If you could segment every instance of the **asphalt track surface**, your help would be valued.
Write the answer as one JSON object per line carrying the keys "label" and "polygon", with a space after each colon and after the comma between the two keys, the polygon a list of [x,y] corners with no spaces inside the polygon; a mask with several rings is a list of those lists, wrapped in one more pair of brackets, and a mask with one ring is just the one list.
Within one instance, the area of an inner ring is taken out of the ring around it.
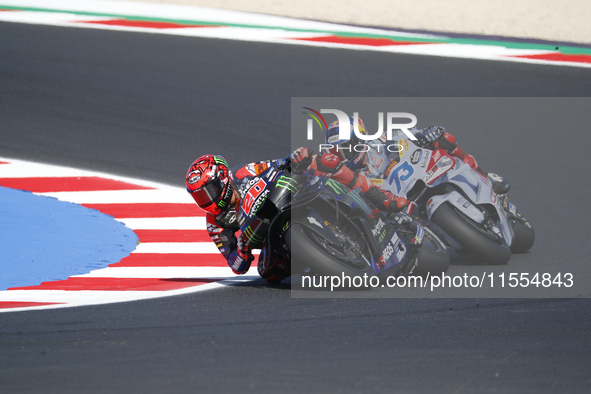
{"label": "asphalt track surface", "polygon": [[[98,306],[0,314],[0,392],[88,393],[113,392],[387,392],[498,393],[589,392],[591,385],[591,303],[584,299],[292,299],[287,286],[271,287],[260,283],[162,299]],[[194,158],[206,152],[223,153],[232,163],[284,156],[289,152],[290,97],[358,96],[487,97],[590,97],[591,75],[584,69],[313,48],[146,34],[1,23],[0,28],[0,152],[2,156],[66,165],[182,185],[185,171]],[[582,264],[588,260],[589,175],[572,172],[573,168],[587,169],[588,117],[565,123],[563,140],[545,129],[511,134],[511,142],[502,146],[509,160],[495,168],[502,174],[512,173],[516,197],[537,230],[538,240],[531,253],[514,257],[509,264]],[[486,165],[496,164],[490,137],[474,135],[463,145]],[[532,164],[511,166],[519,155],[527,155]],[[518,185],[531,180],[533,187]]]}

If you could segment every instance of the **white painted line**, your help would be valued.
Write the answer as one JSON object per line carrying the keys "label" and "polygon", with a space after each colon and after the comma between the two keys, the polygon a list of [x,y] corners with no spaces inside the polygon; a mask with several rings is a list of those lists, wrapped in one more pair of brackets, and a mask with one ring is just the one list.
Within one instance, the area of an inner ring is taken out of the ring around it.
{"label": "white painted line", "polygon": [[[92,271],[88,274],[76,275],[71,277],[102,278],[179,278],[210,279],[221,279],[234,278],[238,276],[228,267],[110,267]],[[256,276],[258,275],[257,267],[255,266],[249,269],[245,275]]]}
{"label": "white painted line", "polygon": [[[112,19],[108,17],[85,15],[77,15],[73,13],[42,12],[11,11],[13,12],[4,12],[0,13],[0,20],[8,22],[15,22],[37,24],[68,24],[74,21],[102,21]],[[0,4],[5,5],[4,0]]]}
{"label": "white painted line", "polygon": [[188,294],[215,289],[223,288],[234,285],[260,279],[260,276],[249,275],[247,276],[236,276],[232,278],[214,282],[175,290],[165,291],[91,291],[87,290],[77,291],[51,290],[22,290],[0,291],[0,301],[27,302],[55,302],[64,304],[39,306],[33,307],[9,308],[0,308],[0,313],[5,312],[14,312],[30,310],[51,309],[122,302],[136,301]]}
{"label": "white painted line", "polygon": [[174,217],[172,218],[130,218],[116,219],[124,224],[134,230],[206,230],[206,224],[205,217]]}
{"label": "white painted line", "polygon": [[72,172],[79,176],[93,176],[105,178],[153,188],[166,192],[178,192],[182,190],[193,204],[194,202],[183,187],[170,185],[147,180],[128,177],[100,172],[60,166],[30,161],[25,161],[4,157],[0,161],[9,162],[9,166],[4,164],[5,168],[0,167],[0,171],[6,171],[10,173],[9,167],[23,167],[24,175],[21,177],[34,177],[38,176],[30,172],[33,170],[42,176],[52,177],[54,173],[62,173],[66,174]]}
{"label": "white painted line", "polygon": [[390,52],[414,54],[425,54],[438,56],[461,57],[476,57],[480,58],[498,56],[515,56],[532,55],[552,53],[551,51],[524,49],[516,49],[493,45],[478,45],[456,44],[424,44],[420,45],[410,45],[390,46],[380,47],[380,50]]}
{"label": "white painted line", "polygon": [[97,204],[102,203],[106,204],[123,203],[196,203],[184,189],[179,188],[175,190],[126,190],[104,191],[57,192],[39,193],[41,195],[56,198],[60,200],[80,204]]}
{"label": "white painted line", "polygon": [[185,243],[181,242],[169,243],[163,243],[151,242],[149,243],[140,243],[134,251],[133,253],[155,253],[178,254],[180,253],[185,254],[199,253],[210,254],[216,254],[220,252],[213,242],[199,242]]}
{"label": "white painted line", "polygon": [[4,165],[0,166],[0,178],[20,178],[43,177],[77,177],[88,176],[88,172],[79,169],[46,165],[41,166],[36,163],[26,162],[12,162],[12,159],[10,165]]}
{"label": "white painted line", "polygon": [[[303,32],[298,32],[276,29],[272,30],[255,28],[227,27],[220,27],[216,28],[195,28],[173,29],[153,29],[162,34],[167,34],[207,38],[229,39],[247,41],[253,41],[279,43],[284,43],[284,39],[299,38],[308,38],[330,36],[331,34],[325,33]],[[302,45],[301,41],[294,42]]]}

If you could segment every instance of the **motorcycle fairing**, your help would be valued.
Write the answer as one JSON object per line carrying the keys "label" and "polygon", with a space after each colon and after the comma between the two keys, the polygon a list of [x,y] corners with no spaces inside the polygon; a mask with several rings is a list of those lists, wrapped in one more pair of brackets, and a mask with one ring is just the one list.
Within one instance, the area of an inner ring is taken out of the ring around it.
{"label": "motorcycle fairing", "polygon": [[[417,147],[412,141],[408,141],[408,146],[404,146],[405,150],[413,152],[409,155],[400,154],[401,162],[392,168],[387,179],[380,186],[398,195],[406,197],[416,183],[421,179],[430,189],[446,183],[452,185],[457,191],[434,196],[428,201],[427,212],[429,219],[438,207],[443,203],[447,202],[478,223],[482,223],[485,219],[484,212],[493,210],[499,218],[499,225],[495,226],[499,234],[510,247],[513,239],[513,233],[501,200],[494,192],[490,180],[485,176],[478,173],[467,164],[449,155],[444,151],[440,149],[432,151]],[[429,162],[428,166],[423,166],[423,162]],[[467,199],[469,204],[465,206]]]}
{"label": "motorcycle fairing", "polygon": [[[492,207],[499,219],[498,226],[493,227],[498,229],[498,235],[502,236],[508,246],[511,246],[513,239],[513,233],[504,208],[502,201],[493,190],[492,183],[485,177],[474,170],[468,164],[462,164],[457,172],[451,171],[441,178],[440,183],[446,182],[452,184],[458,189],[477,207]],[[461,204],[456,201],[450,200],[450,203],[463,212]],[[480,223],[484,221],[484,215],[482,221],[474,220]]]}
{"label": "motorcycle fairing", "polygon": [[247,245],[254,249],[260,249],[264,246],[264,242],[267,238],[267,234],[269,229],[269,224],[256,217],[249,220],[241,226],[241,231],[243,235]]}
{"label": "motorcycle fairing", "polygon": [[483,223],[485,218],[482,212],[478,208],[456,191],[455,191],[442,195],[436,195],[430,198],[427,203],[427,214],[430,221],[432,215],[442,204],[447,202],[455,207],[473,220],[478,223]]}
{"label": "motorcycle fairing", "polygon": [[[291,208],[298,206],[298,211],[305,207],[304,214],[298,214],[296,218],[292,217],[293,223],[298,223],[312,231],[319,233],[325,238],[337,243],[341,241],[335,233],[329,234],[325,231],[332,231],[330,223],[324,220],[322,215],[309,205],[315,200],[321,199],[332,205],[338,202],[344,204],[349,207],[351,211],[347,216],[355,217],[355,223],[365,236],[371,251],[371,264],[374,270],[378,274],[397,272],[407,260],[409,248],[405,241],[396,234],[395,226],[383,217],[384,228],[376,228],[381,219],[378,218],[373,225],[364,218],[372,216],[372,211],[365,200],[361,197],[359,189],[349,190],[339,183],[331,179],[312,177],[308,177],[303,188],[311,186],[310,192],[299,193]],[[382,255],[384,265],[382,269],[378,264]],[[383,252],[387,247],[389,252],[384,256]],[[374,232],[380,233],[378,237],[373,236]],[[329,192],[322,192],[323,188]]]}

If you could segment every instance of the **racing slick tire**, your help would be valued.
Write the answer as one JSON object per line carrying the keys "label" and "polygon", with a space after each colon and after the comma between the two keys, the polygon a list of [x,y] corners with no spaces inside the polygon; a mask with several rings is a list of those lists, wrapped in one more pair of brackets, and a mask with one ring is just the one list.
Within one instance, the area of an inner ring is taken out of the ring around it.
{"label": "racing slick tire", "polygon": [[[325,275],[342,277],[342,275],[350,277],[362,276],[366,274],[368,276],[376,276],[372,266],[367,263],[371,261],[371,256],[364,256],[365,253],[369,253],[366,245],[362,245],[358,250],[354,250],[336,245],[323,238],[322,235],[314,231],[303,225],[296,222],[291,224],[290,228],[287,230],[285,238],[289,240],[289,245],[292,261],[292,266],[309,268],[311,272],[321,275]],[[354,237],[356,242],[360,242],[361,234],[358,234],[358,237]],[[346,236],[350,237],[350,234],[343,232]],[[360,252],[362,250],[367,252]]]}
{"label": "racing slick tire", "polygon": [[511,250],[502,239],[499,239],[494,233],[489,232],[480,225],[458,211],[447,203],[443,203],[433,214],[431,220],[436,224],[452,238],[476,256],[483,260],[486,264],[497,265],[507,264],[511,256]]}
{"label": "racing slick tire", "polygon": [[533,228],[529,222],[522,217],[518,215],[518,217],[513,217],[509,219],[511,222],[513,227],[514,237],[511,247],[511,251],[514,253],[524,253],[528,251],[533,245],[535,241],[535,232]]}
{"label": "racing slick tire", "polygon": [[408,275],[417,275],[424,278],[436,276],[439,276],[443,273],[447,272],[450,264],[450,256],[448,251],[445,246],[433,232],[424,226],[425,234],[421,247],[417,257],[416,264],[408,270]]}

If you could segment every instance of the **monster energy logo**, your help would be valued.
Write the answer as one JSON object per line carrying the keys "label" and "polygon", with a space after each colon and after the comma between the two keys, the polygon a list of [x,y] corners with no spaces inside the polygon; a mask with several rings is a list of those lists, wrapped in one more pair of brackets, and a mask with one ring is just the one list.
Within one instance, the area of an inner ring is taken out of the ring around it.
{"label": "monster energy logo", "polygon": [[297,182],[291,178],[283,175],[281,175],[281,177],[277,180],[276,185],[278,187],[284,188],[289,190],[290,191],[295,193],[297,185]]}
{"label": "monster energy logo", "polygon": [[351,192],[342,185],[339,183],[331,179],[329,179],[326,183],[326,185],[331,187],[337,194],[348,194],[362,207],[366,207],[367,205],[365,201],[356,193],[355,192]]}
{"label": "monster energy logo", "polygon": [[223,157],[219,156],[214,156],[214,160],[216,164],[221,164],[227,167],[229,167],[228,163],[227,162]]}
{"label": "monster energy logo", "polygon": [[262,241],[263,239],[259,236],[255,234],[254,233],[253,229],[249,226],[249,227],[245,229],[243,233],[248,239],[250,241],[254,243],[258,243]]}
{"label": "monster energy logo", "polygon": [[336,182],[331,179],[330,179],[326,181],[326,185],[330,187],[338,194],[345,194],[348,192],[341,184]]}

